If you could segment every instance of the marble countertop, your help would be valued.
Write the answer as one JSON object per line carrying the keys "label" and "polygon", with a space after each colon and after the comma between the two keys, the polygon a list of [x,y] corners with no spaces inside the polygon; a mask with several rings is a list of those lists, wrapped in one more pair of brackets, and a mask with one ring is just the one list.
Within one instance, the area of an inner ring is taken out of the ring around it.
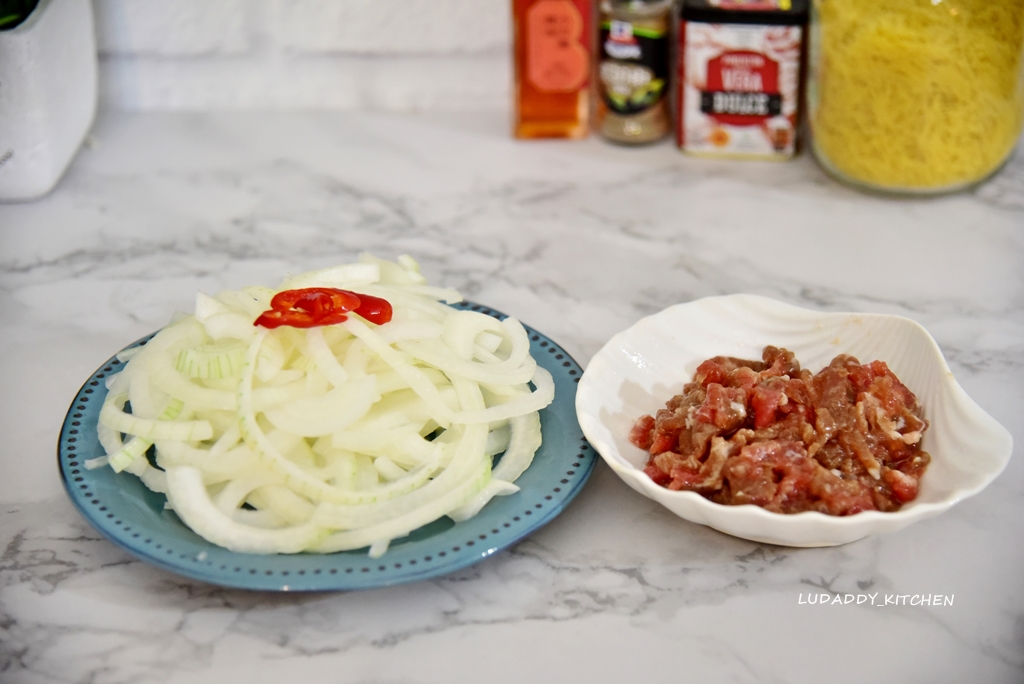
{"label": "marble countertop", "polygon": [[[787,164],[716,162],[683,157],[670,143],[630,150],[596,140],[523,143],[510,140],[505,113],[403,116],[359,114],[105,114],[56,191],[37,203],[0,206],[0,373],[7,398],[0,416],[0,680],[8,684],[150,682],[202,684],[273,681],[428,683],[555,681],[630,682],[1022,682],[1024,669],[1024,463],[1017,457],[989,488],[946,513],[894,534],[827,549],[790,549],[743,541],[682,520],[632,491],[600,462],[580,496],[555,521],[507,551],[441,579],[370,591],[295,595],[228,590],[181,578],[137,561],[89,528],[65,496],[53,455],[62,419],[80,384],[113,352],[191,307],[195,291],[277,283],[282,275],[348,261],[364,250],[384,257],[413,254],[430,280],[511,314],[555,339],[584,365],[611,335],[665,306],[709,295],[747,291],[822,310],[897,313],[917,320],[933,334],[965,390],[1024,444],[1024,147],[999,175],[973,192],[919,201],[868,196],[835,184],[806,156]],[[939,606],[882,603],[888,596],[944,596]]]}

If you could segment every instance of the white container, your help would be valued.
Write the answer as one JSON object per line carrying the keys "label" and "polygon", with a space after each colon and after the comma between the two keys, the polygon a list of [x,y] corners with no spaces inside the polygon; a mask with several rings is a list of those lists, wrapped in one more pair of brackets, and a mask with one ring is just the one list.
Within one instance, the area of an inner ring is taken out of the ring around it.
{"label": "white container", "polygon": [[[912,320],[892,315],[811,311],[755,295],[738,294],[697,300],[673,306],[645,318],[612,338],[589,362],[576,393],[577,416],[585,438],[627,485],[683,518],[735,536],[764,543],[798,547],[832,546],[852,542],[870,535],[893,532],[941,513],[985,488],[1004,470],[1013,452],[1012,434],[973,402],[955,380],[936,342],[924,328]],[[757,359],[768,342],[795,352],[805,368],[817,371],[839,353],[848,353],[864,361],[882,359],[916,395],[931,425],[920,443],[932,460],[921,479],[918,497],[895,512],[865,511],[850,516],[832,516],[810,511],[792,514],[775,513],[753,505],[721,505],[693,491],[674,491],[655,483],[643,470],[650,454],[634,446],[627,438],[638,417],[655,413],[692,378],[699,362],[718,355]]]}
{"label": "white container", "polygon": [[91,0],[40,0],[39,4],[26,21],[14,29],[0,32],[0,201],[31,200],[47,194],[62,176],[91,126],[95,115],[97,96],[97,59]]}

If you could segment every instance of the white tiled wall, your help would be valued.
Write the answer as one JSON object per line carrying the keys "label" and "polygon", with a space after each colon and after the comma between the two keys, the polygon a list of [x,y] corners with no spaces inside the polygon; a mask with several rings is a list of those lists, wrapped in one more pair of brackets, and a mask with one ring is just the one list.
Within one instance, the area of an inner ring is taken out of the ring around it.
{"label": "white tiled wall", "polygon": [[396,111],[459,109],[492,109],[506,106],[510,95],[510,0],[93,0],[100,57],[101,99],[106,106],[135,110],[188,110],[250,108],[275,109],[370,109]]}

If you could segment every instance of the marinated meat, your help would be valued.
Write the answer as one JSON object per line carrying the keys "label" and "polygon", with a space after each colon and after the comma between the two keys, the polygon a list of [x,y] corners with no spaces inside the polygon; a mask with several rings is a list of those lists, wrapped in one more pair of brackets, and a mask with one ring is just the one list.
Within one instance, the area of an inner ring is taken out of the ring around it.
{"label": "marinated meat", "polygon": [[791,351],[767,345],[760,362],[719,356],[700,363],[693,379],[654,416],[642,416],[631,429],[630,442],[651,453],[645,472],[657,483],[670,489],[694,491],[718,503],[729,505],[753,504],[778,513],[817,511],[832,515],[850,515],[867,510],[894,511],[917,496],[919,481],[931,457],[919,447],[927,423],[915,396],[881,360],[863,364],[850,355],[839,355],[815,376],[802,368]]}

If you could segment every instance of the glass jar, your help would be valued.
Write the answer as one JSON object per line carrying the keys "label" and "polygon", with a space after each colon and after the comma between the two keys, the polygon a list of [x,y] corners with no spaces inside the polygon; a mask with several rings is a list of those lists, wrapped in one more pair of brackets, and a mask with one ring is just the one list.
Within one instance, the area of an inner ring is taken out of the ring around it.
{"label": "glass jar", "polygon": [[812,148],[822,167],[839,179],[869,189],[929,195],[956,190],[976,184],[998,170],[1011,154],[1024,123],[1024,0],[816,0],[812,3],[808,100]]}
{"label": "glass jar", "polygon": [[671,120],[668,95],[670,74],[672,0],[602,0],[599,6],[598,41],[595,87],[594,128],[607,140],[627,144],[651,143],[664,137],[670,132]]}

